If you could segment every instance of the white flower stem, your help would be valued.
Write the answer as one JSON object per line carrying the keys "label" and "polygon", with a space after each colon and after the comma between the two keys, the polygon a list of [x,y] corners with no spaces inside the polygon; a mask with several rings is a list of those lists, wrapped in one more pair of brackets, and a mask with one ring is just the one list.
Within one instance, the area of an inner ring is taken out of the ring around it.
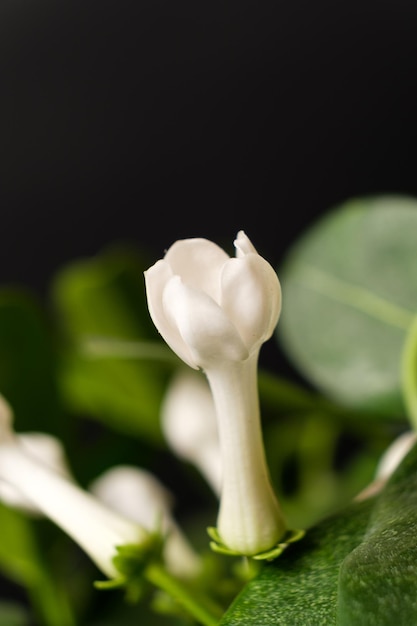
{"label": "white flower stem", "polygon": [[0,478],[11,484],[33,503],[41,511],[77,542],[96,564],[102,572],[111,578],[119,575],[113,565],[112,559],[116,554],[116,546],[131,543],[138,543],[147,536],[146,532],[139,526],[109,510],[92,496],[62,476],[51,470],[25,450],[15,437],[0,444]]}
{"label": "white flower stem", "polygon": [[228,548],[249,556],[269,550],[281,539],[286,529],[285,523],[271,483],[267,466],[261,428],[259,400],[257,384],[257,353],[245,361],[229,362],[222,366],[210,369],[206,373],[212,392],[217,414],[222,460],[222,485],[220,507],[217,528],[221,539]]}

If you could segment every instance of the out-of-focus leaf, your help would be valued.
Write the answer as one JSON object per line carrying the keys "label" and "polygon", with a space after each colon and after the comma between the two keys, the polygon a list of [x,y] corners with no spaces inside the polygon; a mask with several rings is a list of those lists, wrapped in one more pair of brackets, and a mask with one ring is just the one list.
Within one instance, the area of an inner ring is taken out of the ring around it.
{"label": "out-of-focus leaf", "polygon": [[0,624],[7,626],[30,626],[31,623],[30,618],[25,608],[15,603],[7,602],[0,601]]}
{"label": "out-of-focus leaf", "polygon": [[406,626],[417,623],[417,445],[409,453],[391,478],[379,497],[372,513],[368,529],[360,545],[352,551],[342,564],[339,583],[338,626],[391,626],[395,624]]}
{"label": "out-of-focus leaf", "polygon": [[150,319],[146,301],[143,274],[146,267],[141,259],[131,251],[115,248],[89,259],[78,261],[66,267],[56,275],[52,292],[52,297],[66,344],[62,356],[60,376],[65,399],[72,410],[104,422],[115,429],[132,434],[139,434],[155,442],[162,441],[159,420],[159,409],[169,375],[176,363],[170,350],[161,349],[162,342]]}
{"label": "out-of-focus leaf", "polygon": [[16,417],[15,422],[17,430],[43,430],[59,435],[62,431],[61,412],[55,378],[55,356],[50,332],[48,328],[46,315],[37,302],[30,294],[23,291],[4,289],[0,292],[0,391],[12,406]]}
{"label": "out-of-focus leaf", "polygon": [[26,586],[34,584],[39,577],[39,573],[36,564],[37,559],[35,541],[29,521],[25,519],[22,515],[0,504],[0,530],[2,539],[0,542],[0,566],[4,573],[16,582]]}
{"label": "out-of-focus leaf", "polygon": [[340,403],[390,416],[403,414],[404,408],[401,392],[400,362],[404,339],[417,309],[417,248],[416,243],[417,221],[417,199],[399,196],[379,196],[350,201],[330,212],[305,232],[289,251],[279,272],[283,294],[283,310],[277,329],[277,336],[284,350],[303,376],[324,393]]}
{"label": "out-of-focus leaf", "polygon": [[416,430],[417,426],[417,315],[414,321],[410,328],[404,347],[402,363],[402,386],[407,413],[408,418]]}
{"label": "out-of-focus leaf", "polygon": [[[0,504],[0,570],[9,578],[26,589],[34,607],[35,611],[45,626],[74,626],[74,620],[67,599],[50,575],[46,568],[45,561],[40,554],[35,534],[30,521],[18,512]],[[0,612],[0,623],[7,623],[2,621]]]}

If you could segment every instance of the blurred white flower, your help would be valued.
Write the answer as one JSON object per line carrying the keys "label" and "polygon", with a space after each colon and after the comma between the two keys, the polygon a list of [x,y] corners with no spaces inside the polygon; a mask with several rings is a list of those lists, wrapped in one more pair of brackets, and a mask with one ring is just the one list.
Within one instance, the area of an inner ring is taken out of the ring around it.
{"label": "blurred white flower", "polygon": [[164,547],[164,558],[167,568],[173,573],[179,576],[194,576],[199,572],[201,565],[200,559],[173,518],[171,510],[173,499],[171,494],[151,472],[134,466],[123,465],[110,468],[93,481],[90,486],[90,491],[108,507],[141,525],[150,532],[159,531],[166,537]]}
{"label": "blurred white flower", "polygon": [[7,484],[24,499],[32,503],[34,508],[49,518],[71,537],[90,557],[101,571],[111,579],[119,575],[112,561],[117,552],[116,547],[127,544],[140,544],[148,541],[149,534],[144,528],[106,507],[89,493],[85,492],[60,471],[43,462],[12,430],[12,412],[6,401],[0,395],[0,480]]}
{"label": "blurred white flower", "polygon": [[221,451],[222,482],[220,508],[217,523],[217,529],[220,540],[227,549],[243,555],[252,556],[271,550],[285,534],[286,526],[268,474],[261,432],[257,379],[257,363],[261,345],[270,338],[278,321],[281,308],[281,290],[277,275],[268,262],[259,255],[244,232],[240,231],[235,241],[236,258],[231,258],[217,245],[205,239],[188,239],[178,241],[171,246],[164,257],[144,273],[150,314],[158,331],[178,356],[194,369],[203,368],[210,386],[216,411]]}
{"label": "blurred white flower", "polygon": [[220,447],[215,408],[211,391],[205,377],[199,373],[191,370],[186,371],[180,370],[173,378],[169,385],[163,400],[161,411],[161,423],[163,432],[170,447],[180,457],[196,466],[212,488],[216,495],[220,495],[221,483],[221,462]]}
{"label": "blurred white flower", "polygon": [[[53,470],[72,481],[72,476],[66,458],[64,449],[60,441],[50,434],[37,432],[27,432],[23,434],[16,434],[16,438],[27,452]],[[14,508],[20,509],[30,514],[37,515],[41,513],[35,504],[30,500],[22,495],[18,490],[8,483],[0,480],[0,501]]]}

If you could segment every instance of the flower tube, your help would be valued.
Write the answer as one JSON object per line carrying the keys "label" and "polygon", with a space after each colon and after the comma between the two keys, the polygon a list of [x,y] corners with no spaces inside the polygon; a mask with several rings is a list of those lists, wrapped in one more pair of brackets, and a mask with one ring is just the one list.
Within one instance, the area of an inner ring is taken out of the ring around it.
{"label": "flower tube", "polygon": [[210,386],[216,411],[221,453],[222,485],[216,537],[224,551],[250,556],[272,553],[286,532],[286,525],[269,477],[262,438],[257,381],[257,366],[260,347],[271,336],[278,321],[281,308],[281,291],[278,277],[268,262],[260,256],[244,232],[240,230],[235,241],[236,257],[232,258],[213,242],[199,238],[178,241],[171,246],[164,257],[144,273],[150,315],[156,327],[169,346],[191,367],[205,372]]}
{"label": "flower tube", "polygon": [[110,578],[121,578],[112,560],[116,555],[118,546],[129,544],[144,544],[149,541],[149,533],[139,525],[109,509],[62,474],[41,461],[19,438],[12,430],[12,412],[5,400],[0,395],[0,480],[9,485],[25,500],[32,502],[35,509],[48,517],[72,538],[90,557],[104,574]]}
{"label": "flower tube", "polygon": [[[61,443],[58,439],[53,436],[46,433],[36,432],[27,432],[23,434],[15,434],[20,443],[30,454],[38,459],[55,471],[70,480],[73,480],[65,455],[65,452]],[[26,498],[10,484],[0,480],[0,500],[7,505],[33,515],[41,514],[39,510],[32,501]]]}

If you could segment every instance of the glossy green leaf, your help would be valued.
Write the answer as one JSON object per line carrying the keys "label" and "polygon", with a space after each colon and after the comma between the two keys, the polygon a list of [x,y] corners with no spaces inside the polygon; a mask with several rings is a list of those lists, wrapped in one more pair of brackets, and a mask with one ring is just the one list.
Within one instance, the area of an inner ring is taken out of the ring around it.
{"label": "glossy green leaf", "polygon": [[395,624],[406,626],[417,623],[417,445],[407,456],[388,483],[377,501],[371,516],[369,526],[362,542],[343,562],[340,574],[337,626],[391,626]]}
{"label": "glossy green leaf", "polygon": [[123,432],[140,434],[155,442],[162,440],[159,421],[159,410],[166,383],[174,363],[172,354],[162,343],[150,319],[147,307],[144,287],[143,272],[146,267],[140,259],[130,251],[114,249],[92,258],[73,263],[59,272],[55,278],[52,295],[66,344],[62,356],[60,376],[64,396],[72,410],[105,422],[110,426]]}
{"label": "glossy green leaf", "polygon": [[409,625],[417,622],[417,445],[408,454],[379,495],[354,503],[344,510],[309,529],[304,539],[288,548],[276,561],[264,567],[260,574],[247,585],[224,616],[220,626],[267,626],[271,625],[312,626],[390,626],[394,624]]}
{"label": "glossy green leaf", "polygon": [[398,196],[378,196],[352,200],[328,213],[304,233],[292,247],[278,272],[282,284],[283,298],[283,311],[276,331],[280,343],[290,359],[306,379],[329,397],[346,405],[375,411],[387,415],[401,415],[404,409],[401,391],[400,363],[404,339],[417,310],[417,248],[416,244],[417,222],[417,199]]}

